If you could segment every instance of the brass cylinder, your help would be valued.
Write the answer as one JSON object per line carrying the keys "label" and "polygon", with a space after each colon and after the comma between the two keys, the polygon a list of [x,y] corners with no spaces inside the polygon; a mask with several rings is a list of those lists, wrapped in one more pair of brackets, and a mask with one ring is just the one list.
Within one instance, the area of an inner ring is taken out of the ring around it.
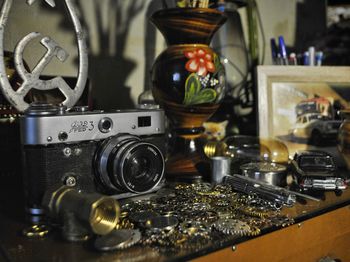
{"label": "brass cylinder", "polygon": [[210,141],[205,144],[203,149],[206,156],[210,158],[216,156],[225,156],[225,151],[227,150],[227,146],[225,143],[221,142],[214,141]]}
{"label": "brass cylinder", "polygon": [[43,205],[49,212],[52,217],[60,219],[65,218],[67,213],[74,214],[78,221],[81,221],[82,225],[95,234],[102,235],[108,234],[110,232],[115,228],[118,222],[120,214],[120,208],[118,203],[115,199],[95,193],[80,193],[72,188],[64,186],[53,192],[46,192],[43,201]]}

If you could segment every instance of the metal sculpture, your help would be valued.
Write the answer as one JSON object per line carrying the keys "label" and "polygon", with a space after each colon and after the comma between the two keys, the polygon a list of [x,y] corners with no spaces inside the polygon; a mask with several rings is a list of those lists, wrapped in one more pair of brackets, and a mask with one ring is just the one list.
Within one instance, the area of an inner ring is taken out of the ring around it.
{"label": "metal sculpture", "polygon": [[[17,90],[13,89],[7,77],[4,59],[4,33],[10,10],[12,6],[13,0],[5,0],[1,8],[0,19],[0,87],[5,97],[18,111],[23,112],[29,107],[28,103],[23,100],[31,89],[44,90],[51,90],[57,88],[64,94],[65,100],[61,103],[69,108],[76,103],[82,94],[86,83],[87,77],[88,64],[87,49],[84,35],[73,0],[66,0],[64,1],[73,23],[76,35],[78,45],[79,63],[79,68],[78,77],[76,85],[73,89],[68,85],[62,77],[58,76],[48,80],[41,80],[40,75],[45,68],[51,61],[55,57],[63,62],[67,59],[68,54],[61,46],[48,36],[42,37],[40,43],[48,50],[30,73],[25,69],[23,61],[23,53],[25,48],[30,41],[41,36],[39,32],[33,32],[28,34],[19,41],[15,49],[14,55],[15,67],[23,82]],[[55,7],[55,0],[43,0],[52,7]],[[37,0],[27,0],[27,4],[31,5]]]}

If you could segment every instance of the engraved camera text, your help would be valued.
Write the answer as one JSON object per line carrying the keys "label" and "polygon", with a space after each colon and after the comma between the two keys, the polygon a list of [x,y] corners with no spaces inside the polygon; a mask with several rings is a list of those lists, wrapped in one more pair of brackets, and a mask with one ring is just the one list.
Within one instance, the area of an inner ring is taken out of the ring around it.
{"label": "engraved camera text", "polygon": [[71,128],[69,132],[70,133],[82,132],[91,131],[94,129],[94,125],[93,121],[75,121],[71,124]]}

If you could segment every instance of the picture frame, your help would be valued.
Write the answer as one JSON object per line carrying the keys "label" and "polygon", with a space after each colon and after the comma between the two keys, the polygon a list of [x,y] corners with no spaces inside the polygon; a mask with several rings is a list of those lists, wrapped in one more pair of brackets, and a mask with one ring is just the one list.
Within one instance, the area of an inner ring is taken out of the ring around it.
{"label": "picture frame", "polygon": [[319,150],[326,151],[335,157],[337,164],[341,166],[344,164],[337,150],[337,136],[339,127],[342,121],[339,110],[350,107],[350,67],[317,66],[258,66],[257,71],[257,75],[258,133],[261,138],[276,138],[285,143],[288,149],[290,158],[292,158],[296,152],[306,150]]}

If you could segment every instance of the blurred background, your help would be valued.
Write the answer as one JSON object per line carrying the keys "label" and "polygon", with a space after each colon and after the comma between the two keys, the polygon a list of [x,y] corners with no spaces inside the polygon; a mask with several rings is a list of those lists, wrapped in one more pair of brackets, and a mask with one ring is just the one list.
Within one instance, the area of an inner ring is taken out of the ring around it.
{"label": "blurred background", "polygon": [[[305,0],[228,0],[222,1],[221,9],[228,14],[229,19],[225,26],[220,29],[212,43],[213,48],[221,54],[226,66],[229,89],[227,98],[215,117],[218,121],[230,115],[234,117],[240,133],[253,134],[254,128],[247,127],[244,123],[255,119],[255,100],[254,96],[255,82],[255,67],[259,64],[272,64],[270,45],[270,39],[283,36],[289,51],[302,52],[311,45],[325,52],[324,64],[335,65],[349,65],[350,33],[350,6],[347,1]],[[151,88],[149,73],[154,60],[166,46],[162,36],[148,20],[153,12],[166,6],[171,7],[175,1],[164,0],[76,0],[82,22],[86,30],[89,49],[89,83],[91,102],[94,108],[111,109],[135,108],[141,93]],[[53,60],[43,73],[48,76],[59,75],[67,77],[76,77],[78,56],[72,23],[65,8],[63,1],[56,1],[56,8],[52,8],[43,1],[37,1],[29,7],[24,0],[15,0],[5,35],[5,49],[12,52],[17,42],[29,32],[36,31],[49,35],[71,55],[65,63]],[[30,67],[35,65],[46,51],[39,43],[34,41],[25,51],[24,58]]]}

